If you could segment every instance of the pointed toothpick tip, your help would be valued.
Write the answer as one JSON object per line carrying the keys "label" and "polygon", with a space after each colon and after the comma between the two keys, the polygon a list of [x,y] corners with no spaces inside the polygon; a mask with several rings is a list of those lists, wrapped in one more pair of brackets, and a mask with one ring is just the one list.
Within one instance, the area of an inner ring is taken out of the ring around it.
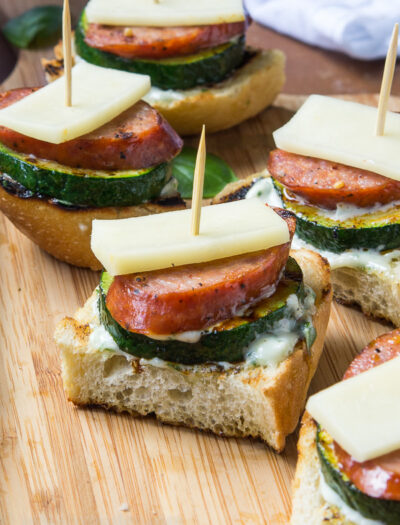
{"label": "pointed toothpick tip", "polygon": [[65,88],[65,105],[69,108],[72,104],[72,81],[71,74],[72,66],[71,23],[70,9],[69,4],[69,0],[64,0],[63,9],[63,44],[64,66]]}
{"label": "pointed toothpick tip", "polygon": [[385,122],[391,90],[397,57],[398,44],[399,24],[395,23],[392,33],[391,39],[386,57],[380,92],[377,116],[376,129],[375,131],[377,136],[381,136],[384,134]]}
{"label": "pointed toothpick tip", "polygon": [[194,171],[193,190],[192,197],[191,234],[195,236],[199,235],[200,227],[201,211],[203,195],[204,179],[205,169],[206,151],[205,130],[205,126],[203,123],[196,160],[195,170]]}

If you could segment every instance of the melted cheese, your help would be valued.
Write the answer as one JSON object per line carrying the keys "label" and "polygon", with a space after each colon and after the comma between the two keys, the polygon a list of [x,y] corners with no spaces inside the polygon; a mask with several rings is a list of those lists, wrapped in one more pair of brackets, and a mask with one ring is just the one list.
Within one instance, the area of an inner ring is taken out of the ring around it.
{"label": "melted cheese", "polygon": [[108,0],[90,0],[86,8],[86,15],[89,23],[129,26],[191,26],[237,22],[245,20],[242,0],[198,0],[159,0],[157,4],[154,0],[119,0],[115,2]]}
{"label": "melted cheese", "polygon": [[369,106],[318,95],[311,95],[292,119],[285,125],[273,133],[277,147],[289,152],[324,159],[371,171],[396,180],[400,180],[400,165],[398,161],[398,153],[400,145],[400,115],[392,112],[387,113],[384,136],[375,136],[375,127],[377,116],[377,109]]}
{"label": "melted cheese", "polygon": [[[378,250],[366,249],[348,249],[341,253],[336,253],[319,249],[301,239],[295,234],[292,243],[292,249],[305,249],[318,252],[327,259],[332,269],[345,268],[343,267],[365,269],[374,272],[381,272],[397,281],[400,280],[400,250],[391,250],[380,253]],[[283,207],[282,201],[279,194],[274,187],[270,176],[257,180],[247,193],[246,198],[252,198],[257,196],[261,200],[271,206]],[[347,217],[358,215],[359,208],[353,207],[353,210],[348,209]],[[331,219],[335,212],[332,212]]]}
{"label": "melted cheese", "polygon": [[286,243],[290,239],[287,223],[270,208],[265,206],[258,198],[204,207],[202,211],[199,236],[192,236],[190,232],[191,210],[182,210],[160,214],[117,220],[94,220],[92,226],[91,248],[95,255],[111,275],[121,275],[130,273],[147,271],[194,263],[199,263],[257,251]]}
{"label": "melted cheese", "polygon": [[77,65],[72,68],[72,107],[67,107],[64,102],[65,94],[65,76],[60,78],[13,104],[0,111],[0,124],[30,137],[51,143],[58,144],[86,134],[100,127],[133,105],[145,95],[150,89],[150,77],[117,70],[97,67],[81,60]]}
{"label": "melted cheese", "polygon": [[312,416],[329,434],[334,440],[358,462],[363,462],[400,449],[400,419],[398,415],[400,400],[400,356],[383,364],[337,384],[316,394],[309,399],[306,408]]}

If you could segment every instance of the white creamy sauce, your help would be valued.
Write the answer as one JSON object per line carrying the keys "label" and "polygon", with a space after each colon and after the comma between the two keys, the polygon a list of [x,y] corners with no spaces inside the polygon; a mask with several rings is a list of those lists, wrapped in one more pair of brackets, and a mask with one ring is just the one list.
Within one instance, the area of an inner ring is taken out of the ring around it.
{"label": "white creamy sauce", "polygon": [[[271,177],[261,178],[255,182],[246,195],[246,200],[254,197],[258,197],[266,203],[271,206],[282,207],[282,202],[280,197],[278,193],[275,189],[273,185],[272,180]],[[265,172],[266,176],[269,173]]]}
{"label": "white creamy sauce", "polygon": [[292,244],[292,249],[307,249],[317,251],[330,262],[332,270],[343,267],[358,268],[365,268],[382,272],[396,279],[400,278],[400,250],[398,249],[385,252],[380,252],[376,250],[369,250],[353,249],[347,250],[341,253],[334,253],[329,251],[318,249],[299,238],[295,235]]}
{"label": "white creamy sauce", "polygon": [[[350,249],[340,253],[335,253],[325,250],[318,249],[302,240],[295,234],[292,243],[292,249],[306,249],[316,251],[326,258],[330,264],[332,269],[344,267],[357,268],[365,268],[383,272],[392,277],[398,279],[400,278],[400,249],[391,250],[383,253],[375,250]],[[269,205],[274,206],[282,207],[282,202],[278,193],[274,187],[271,178],[267,177],[256,182],[249,191],[245,198],[257,196]],[[367,210],[364,208],[363,214]],[[386,209],[380,207],[378,209]],[[374,211],[371,207],[370,211]],[[355,207],[350,207],[354,210]]]}
{"label": "white creamy sauce", "polygon": [[321,472],[320,477],[320,486],[321,494],[324,500],[329,504],[338,508],[342,515],[348,520],[352,522],[356,525],[385,525],[384,522],[376,520],[369,519],[364,517],[357,511],[348,506],[341,498],[332,488],[328,486]]}
{"label": "white creamy sauce", "polygon": [[[142,97],[143,100],[151,105],[158,102],[166,102],[170,103],[182,100],[186,98],[188,92],[177,90],[173,90],[171,89],[167,90],[163,90],[157,87],[152,86],[150,90],[146,95]],[[196,90],[190,90],[192,92]],[[200,89],[197,91],[201,91]]]}
{"label": "white creamy sauce", "polygon": [[167,335],[153,334],[149,337],[152,339],[163,341],[170,340],[175,340],[188,343],[195,343],[199,341],[201,337],[204,332],[200,331],[187,331],[185,332]]}
{"label": "white creamy sauce", "polygon": [[250,344],[246,353],[245,359],[248,363],[261,366],[276,367],[292,353],[299,337],[296,332],[283,332],[279,334],[267,334],[260,337]]}
{"label": "white creamy sauce", "polygon": [[163,188],[160,194],[160,197],[166,198],[170,196],[172,196],[176,194],[178,189],[178,182],[176,178],[175,177],[171,177],[171,178],[166,184]]}
{"label": "white creamy sauce", "polygon": [[[296,330],[296,320],[302,319],[309,321],[315,310],[315,292],[309,287],[305,285],[306,295],[303,304],[299,303],[297,296],[293,294],[287,298],[289,317],[282,319],[275,324],[270,332],[262,334],[247,347],[244,356],[244,367],[263,366],[276,367],[291,354],[299,339],[299,334]],[[134,359],[134,357],[122,351],[101,323],[99,318],[98,301],[93,301],[93,321],[90,325],[92,331],[90,335],[88,345],[91,350],[110,351],[117,352],[129,359]],[[192,343],[198,342],[205,331],[192,331],[164,336],[151,337],[159,340],[177,340]],[[139,362],[161,368],[171,368],[171,363],[158,358],[146,359],[141,358]],[[220,362],[209,364],[225,370],[236,367],[238,363]],[[178,363],[179,370],[195,370],[197,365],[182,365]]]}
{"label": "white creamy sauce", "polygon": [[99,351],[107,350],[114,351],[119,351],[119,348],[112,337],[102,325],[90,327],[93,328],[89,337],[88,345],[91,350],[101,350]]}
{"label": "white creamy sauce", "polygon": [[373,213],[379,211],[386,211],[391,209],[400,205],[400,201],[396,201],[384,205],[377,203],[371,207],[365,207],[363,208],[348,204],[342,203],[338,203],[336,210],[330,210],[319,208],[318,213],[335,221],[339,222],[344,221],[348,219],[360,216]]}

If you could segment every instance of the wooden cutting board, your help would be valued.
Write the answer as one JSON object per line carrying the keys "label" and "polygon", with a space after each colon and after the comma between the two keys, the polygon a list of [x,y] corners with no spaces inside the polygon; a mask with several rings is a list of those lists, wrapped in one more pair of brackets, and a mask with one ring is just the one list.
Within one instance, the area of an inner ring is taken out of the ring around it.
{"label": "wooden cutting board", "polygon": [[[289,438],[284,454],[278,455],[261,443],[250,439],[225,439],[201,432],[161,425],[152,418],[138,419],[97,409],[78,409],[66,400],[62,387],[59,354],[52,337],[55,325],[63,316],[72,314],[86,299],[98,282],[98,274],[68,266],[48,256],[17,231],[8,220],[0,216],[0,413],[2,433],[0,456],[0,523],[5,525],[52,524],[249,524],[287,525],[291,504],[291,484],[296,463],[296,433]],[[286,107],[272,107],[257,117],[231,130],[207,137],[208,151],[218,154],[228,161],[240,178],[265,168],[269,148],[273,147],[271,132],[287,121],[303,97],[281,96],[276,102]],[[355,310],[334,304],[323,357],[311,387],[312,392],[328,386],[339,379],[354,355],[371,339],[389,329],[386,325],[368,320]],[[37,54],[22,53],[18,68],[3,88],[38,84],[41,77]],[[375,104],[376,96],[359,96],[364,102]],[[400,107],[398,100],[392,100],[394,110]]]}

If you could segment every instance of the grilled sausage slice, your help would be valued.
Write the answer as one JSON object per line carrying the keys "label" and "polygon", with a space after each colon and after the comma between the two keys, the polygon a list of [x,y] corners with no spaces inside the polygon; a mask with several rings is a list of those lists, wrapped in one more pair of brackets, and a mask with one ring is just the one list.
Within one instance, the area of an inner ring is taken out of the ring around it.
{"label": "grilled sausage slice", "polygon": [[89,24],[85,34],[85,40],[86,44],[97,49],[129,59],[159,59],[184,56],[197,53],[201,50],[214,47],[230,41],[234,37],[244,34],[246,27],[246,22],[237,22],[212,25],[180,27],[123,27],[93,24]]}
{"label": "grilled sausage slice", "polygon": [[[138,170],[150,167],[170,160],[178,154],[183,144],[182,140],[165,119],[154,109],[143,101],[140,101],[101,127],[87,134],[72,140],[59,144],[53,144],[26,136],[4,126],[0,126],[0,142],[13,150],[43,159],[50,160],[72,167],[96,170]],[[35,91],[39,88],[19,88],[0,94],[0,109],[14,103]]]}
{"label": "grilled sausage slice", "polygon": [[[202,330],[220,321],[231,318],[260,300],[273,294],[287,261],[291,242],[265,250],[200,264],[194,264],[138,274],[133,274],[115,277],[106,297],[106,305],[114,319],[127,330],[148,335],[167,335],[195,330]],[[295,219],[289,212],[280,212],[287,222],[292,238],[295,228]]]}
{"label": "grilled sausage slice", "polygon": [[272,176],[288,190],[308,203],[328,209],[335,209],[340,202],[361,207],[370,207],[377,203],[386,204],[400,199],[400,182],[391,179],[368,171],[320,159],[295,154],[276,149],[270,153],[268,165],[268,169]]}

